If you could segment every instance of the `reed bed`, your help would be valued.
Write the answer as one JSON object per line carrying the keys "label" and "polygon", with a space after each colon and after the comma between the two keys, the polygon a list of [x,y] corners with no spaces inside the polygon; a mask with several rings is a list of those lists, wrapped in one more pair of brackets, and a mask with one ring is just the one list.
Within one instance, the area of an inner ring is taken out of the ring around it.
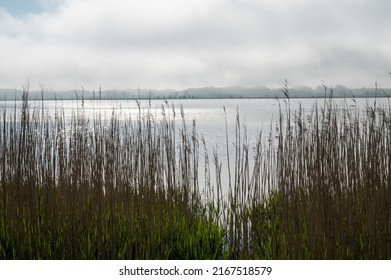
{"label": "reed bed", "polygon": [[[44,110],[29,110],[26,91],[20,115],[2,111],[0,148],[1,160],[0,177],[1,200],[0,257],[4,259],[194,259],[221,258],[223,230],[214,223],[213,216],[201,202],[197,181],[198,145],[192,131],[187,131],[185,125],[177,129],[175,119],[169,113],[160,123],[156,123],[151,115],[140,113],[135,120],[119,121],[118,112],[113,111],[111,119],[106,121],[97,115],[92,118],[85,116],[82,110],[77,111],[71,119],[66,120],[59,110],[54,116],[47,115]],[[166,113],[166,108],[162,108],[162,114]]]}
{"label": "reed bed", "polygon": [[245,257],[280,259],[389,259],[391,255],[391,138],[391,113],[390,106],[377,106],[376,101],[372,104],[367,103],[366,108],[359,108],[345,104],[339,105],[332,98],[324,100],[323,104],[315,104],[311,112],[305,115],[301,108],[293,114],[281,115],[274,135],[275,145],[271,147],[276,166],[273,171],[276,181],[269,198],[260,202],[255,200],[251,209],[244,212],[251,222],[248,247],[253,249],[243,251]]}
{"label": "reed bed", "polygon": [[[250,146],[245,129],[237,115],[235,140],[227,138],[227,164],[222,164],[216,152],[210,157],[205,140],[198,134],[195,121],[190,125],[186,122],[183,109],[178,116],[177,111],[166,103],[161,110],[162,118],[157,118],[139,106],[139,115],[123,119],[120,111],[114,109],[109,119],[96,115],[87,117],[81,107],[71,118],[66,118],[60,109],[50,116],[44,107],[32,110],[28,101],[28,89],[24,92],[22,109],[8,111],[0,107],[0,259],[387,259],[391,258],[391,107],[368,104],[364,110],[346,105],[339,106],[331,99],[325,99],[322,104],[314,104],[313,110],[308,113],[301,109],[291,113],[288,89],[286,87],[286,106],[281,106],[279,121],[272,123],[269,135],[259,134],[255,146]],[[223,167],[228,169],[228,186],[222,186],[221,174]],[[235,146],[234,158],[230,158],[230,146]],[[223,194],[223,189],[228,189],[228,196]],[[205,186],[200,186],[201,175]]]}

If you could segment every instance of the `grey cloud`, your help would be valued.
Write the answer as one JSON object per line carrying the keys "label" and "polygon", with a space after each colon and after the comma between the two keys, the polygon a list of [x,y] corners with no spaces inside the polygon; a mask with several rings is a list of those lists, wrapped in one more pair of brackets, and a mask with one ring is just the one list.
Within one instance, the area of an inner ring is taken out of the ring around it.
{"label": "grey cloud", "polygon": [[[326,79],[352,87],[372,84],[374,79],[386,71],[391,59],[388,49],[391,44],[389,11],[391,2],[382,0],[311,1],[307,0],[276,1],[266,0],[193,0],[189,1],[177,0],[162,1],[154,0],[137,1],[101,0],[68,0],[54,11],[19,19],[0,10],[0,40],[1,44],[0,87],[29,79],[35,79],[45,84],[49,83],[54,86],[103,84],[112,88],[131,87],[140,82],[149,87],[182,87],[217,85],[279,85],[286,77],[296,84],[307,84],[313,86]],[[388,78],[383,83],[390,83]]]}

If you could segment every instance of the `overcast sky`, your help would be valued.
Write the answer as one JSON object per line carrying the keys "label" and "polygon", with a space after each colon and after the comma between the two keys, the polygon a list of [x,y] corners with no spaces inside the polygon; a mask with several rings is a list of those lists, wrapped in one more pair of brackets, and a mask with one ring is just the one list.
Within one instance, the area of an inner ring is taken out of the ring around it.
{"label": "overcast sky", "polygon": [[181,89],[191,87],[238,85],[280,87],[287,78],[290,85],[306,85],[314,87],[325,81],[327,85],[343,85],[354,88],[373,87],[376,81],[382,88],[391,87],[391,0],[158,0],[24,0],[0,1],[0,88],[20,88],[28,80],[31,88],[39,87],[40,82],[46,88],[57,89],[97,89],[100,85],[104,89],[121,89],[142,87],[159,89],[170,88]]}

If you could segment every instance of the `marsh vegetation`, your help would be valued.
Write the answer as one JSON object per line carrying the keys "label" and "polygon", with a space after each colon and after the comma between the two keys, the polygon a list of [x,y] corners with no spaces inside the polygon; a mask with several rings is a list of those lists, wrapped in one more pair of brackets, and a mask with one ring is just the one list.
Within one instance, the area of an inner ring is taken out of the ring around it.
{"label": "marsh vegetation", "polygon": [[[138,116],[122,120],[119,110],[113,110],[110,119],[104,119],[98,114],[86,115],[81,108],[67,118],[60,109],[49,115],[44,108],[30,108],[27,89],[23,95],[23,103],[21,110],[0,109],[0,258],[5,259],[390,259],[391,252],[391,107],[369,103],[364,110],[346,105],[338,105],[331,99],[326,99],[307,114],[301,109],[291,112],[288,90],[285,101],[281,101],[279,120],[272,123],[270,133],[264,135],[260,132],[255,145],[250,145],[243,126],[237,116],[235,140],[226,138],[227,162],[223,164],[217,153],[208,150],[204,139],[197,130],[196,122],[186,123],[184,110],[179,116],[168,103],[161,108],[162,118],[157,119],[151,114],[140,109]],[[234,142],[235,152],[231,155],[228,142]],[[228,180],[222,180],[222,169],[227,169]]]}

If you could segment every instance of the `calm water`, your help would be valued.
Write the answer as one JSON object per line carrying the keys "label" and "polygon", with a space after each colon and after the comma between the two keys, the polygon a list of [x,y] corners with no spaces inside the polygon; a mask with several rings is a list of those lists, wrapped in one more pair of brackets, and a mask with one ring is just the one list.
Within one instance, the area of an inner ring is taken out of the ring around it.
{"label": "calm water", "polygon": [[[112,116],[113,108],[119,113],[119,118],[126,119],[137,119],[140,107],[143,113],[149,110],[156,119],[162,118],[162,107],[166,107],[166,113],[172,115],[172,107],[175,108],[177,122],[181,122],[180,112],[180,108],[183,107],[185,118],[191,128],[192,120],[196,121],[197,129],[198,133],[204,137],[210,148],[225,151],[226,136],[225,119],[227,120],[229,142],[235,141],[235,131],[237,116],[239,116],[243,133],[245,127],[249,138],[250,146],[255,140],[257,135],[261,130],[265,136],[269,133],[271,124],[275,123],[279,116],[280,105],[284,113],[286,104],[283,100],[267,99],[212,99],[210,100],[171,100],[167,101],[159,100],[145,100],[137,102],[134,100],[104,100],[100,101],[96,100],[76,101],[71,100],[59,101],[44,101],[44,105],[46,112],[49,116],[54,116],[56,109],[64,112],[65,116],[70,118],[77,110],[83,109],[85,116],[92,117],[95,115],[100,114],[103,119],[108,119]],[[309,114],[314,107],[315,101],[321,108],[324,104],[324,99],[290,99],[291,112],[293,112],[301,106],[305,113]],[[367,104],[373,104],[375,100],[371,99],[334,99],[338,103],[346,102],[350,106],[354,105],[360,108],[364,109]],[[6,106],[8,110],[15,108],[15,101],[3,101],[0,105]],[[30,105],[39,109],[42,105],[41,101],[31,101]],[[390,100],[385,99],[376,99],[378,104],[386,104]],[[21,102],[17,102],[16,107],[21,108]],[[168,105],[171,109],[167,109]]]}
{"label": "calm water", "polygon": [[[227,162],[226,132],[225,119],[227,120],[228,130],[228,142],[230,153],[230,158],[234,158],[235,146],[234,148],[237,115],[240,119],[241,132],[244,133],[244,125],[249,139],[250,151],[255,143],[257,134],[262,130],[262,135],[268,135],[271,126],[278,119],[280,105],[284,112],[286,104],[283,100],[267,99],[214,99],[210,100],[170,100],[166,102],[162,100],[141,101],[138,103],[134,100],[97,100],[73,101],[69,100],[61,101],[43,101],[47,116],[54,117],[56,109],[63,112],[65,116],[71,118],[77,111],[82,109],[85,115],[91,118],[99,113],[103,119],[110,119],[115,108],[120,119],[137,119],[140,108],[142,112],[150,111],[156,119],[162,118],[162,107],[166,107],[166,114],[173,115],[171,107],[175,109],[176,119],[181,123],[180,108],[183,107],[185,118],[191,130],[192,120],[196,121],[198,135],[205,138],[210,160],[212,164],[212,152],[216,151],[223,166],[223,174],[222,178],[226,178]],[[290,99],[290,105],[292,113],[301,106],[305,113],[310,113],[316,102],[320,108],[324,105],[324,99]],[[367,104],[373,104],[375,99],[334,99],[338,103],[346,102],[350,106],[355,106],[364,109]],[[10,111],[21,108],[21,101],[1,101],[0,105]],[[42,108],[42,101],[30,101],[30,107]],[[389,99],[376,99],[378,104],[388,104]]]}

